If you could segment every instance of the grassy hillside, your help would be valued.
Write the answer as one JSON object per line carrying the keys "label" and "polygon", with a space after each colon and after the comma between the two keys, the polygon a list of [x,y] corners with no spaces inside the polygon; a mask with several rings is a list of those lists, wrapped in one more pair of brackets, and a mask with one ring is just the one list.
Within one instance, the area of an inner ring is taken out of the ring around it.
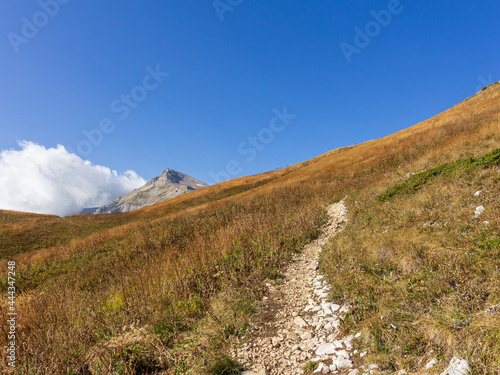
{"label": "grassy hillside", "polygon": [[[347,203],[350,209],[348,228],[324,251],[322,264],[333,287],[332,298],[338,301],[349,301],[353,307],[352,315],[345,321],[345,328],[365,333],[365,340],[358,343],[361,349],[369,349],[371,361],[382,364],[386,370],[419,369],[432,358],[439,358],[441,363],[448,363],[455,354],[472,362],[476,374],[494,373],[493,369],[500,370],[500,315],[488,314],[488,309],[500,303],[500,149],[482,158],[461,160],[420,173],[378,195],[380,187],[371,188],[352,194]],[[475,215],[476,208],[485,207],[483,214]],[[436,368],[438,374],[445,368]]]}
{"label": "grassy hillside", "polygon": [[[396,185],[413,186],[410,175],[464,158],[480,157],[500,147],[500,85],[492,86],[436,117],[382,139],[340,149],[286,169],[224,182],[132,213],[95,216],[78,215],[65,218],[2,212],[0,235],[4,260],[0,265],[6,276],[7,257],[17,261],[18,373],[168,373],[205,373],[222,358],[233,336],[243,334],[263,292],[264,279],[280,279],[280,270],[293,253],[316,236],[325,217],[324,206],[347,195],[351,221],[344,234],[324,255],[323,266],[336,287],[331,298],[351,301],[357,310],[345,327],[365,331],[371,339],[358,345],[371,347],[372,355],[391,370],[403,365],[414,366],[432,350],[438,356],[466,355],[474,340],[479,340],[471,359],[486,375],[499,359],[498,347],[494,344],[496,317],[479,320],[481,310],[498,301],[498,277],[494,255],[498,230],[497,166],[472,164],[422,180],[418,188],[383,194]],[[6,330],[6,279],[1,282],[0,318],[2,329]],[[483,202],[486,209],[480,219],[471,218],[475,207],[467,206]],[[446,328],[452,320],[464,324],[460,330]],[[393,323],[399,330],[387,330],[386,323]],[[478,198],[472,195],[482,188],[486,193]],[[2,332],[0,343],[6,346],[6,331]]]}
{"label": "grassy hillside", "polygon": [[0,259],[10,259],[15,255],[38,249],[42,249],[53,246],[66,244],[75,238],[82,238],[105,229],[120,225],[129,220],[132,215],[118,215],[111,220],[106,217],[98,215],[76,215],[69,218],[63,218],[53,215],[41,215],[10,211],[0,210]]}

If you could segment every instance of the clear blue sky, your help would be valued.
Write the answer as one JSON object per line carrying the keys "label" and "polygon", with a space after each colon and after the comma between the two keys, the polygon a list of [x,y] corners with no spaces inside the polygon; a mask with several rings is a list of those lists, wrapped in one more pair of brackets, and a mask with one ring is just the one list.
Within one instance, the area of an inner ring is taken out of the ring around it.
{"label": "clear blue sky", "polygon": [[[210,173],[225,170],[232,159],[239,164],[233,177],[258,173],[304,161],[333,149],[384,136],[426,119],[473,95],[479,87],[500,79],[500,3],[496,0],[469,1],[459,0],[404,0],[398,1],[296,0],[280,1],[220,0],[218,14],[212,0],[150,0],[64,1],[56,8],[53,0],[32,1],[5,0],[0,3],[0,150],[18,149],[17,140],[28,140],[50,148],[60,144],[73,151],[86,150],[83,158],[119,171],[132,169],[147,180],[170,167],[212,184]],[[102,141],[88,151],[82,144],[86,139],[82,132],[98,128],[105,119]],[[297,115],[284,126],[279,121],[274,123],[279,132],[268,130],[276,108],[281,112],[285,106],[289,114]],[[260,133],[269,143],[262,149],[241,142]],[[346,43],[358,49],[347,60],[340,44]],[[369,44],[360,36],[355,44],[356,28],[372,34]],[[168,77],[148,77],[148,68],[169,73]],[[133,90],[137,100],[124,105],[122,94],[130,95]],[[372,10],[380,14],[378,27]]]}

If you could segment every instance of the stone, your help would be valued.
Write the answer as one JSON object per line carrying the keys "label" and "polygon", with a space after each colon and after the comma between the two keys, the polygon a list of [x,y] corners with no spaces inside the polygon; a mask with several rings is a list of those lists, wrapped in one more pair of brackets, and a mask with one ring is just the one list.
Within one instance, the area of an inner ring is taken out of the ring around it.
{"label": "stone", "polygon": [[252,370],[242,372],[242,375],[268,375],[268,372],[264,369],[259,369],[254,371]]}
{"label": "stone", "polygon": [[306,349],[310,350],[315,348],[316,346],[316,345],[313,340],[305,340],[301,345]]}
{"label": "stone", "polygon": [[331,304],[330,308],[332,311],[333,312],[338,312],[336,311],[340,310],[341,306],[337,304]]}
{"label": "stone", "polygon": [[455,357],[454,356],[450,363],[450,366],[440,375],[466,375],[471,373],[472,369],[472,368],[469,362],[461,358]]}
{"label": "stone", "polygon": [[433,367],[437,364],[438,364],[438,361],[434,358],[430,360],[425,366],[426,369],[429,369]]}
{"label": "stone", "polygon": [[480,216],[485,210],[485,207],[483,206],[478,206],[475,210],[474,215],[476,218]]}
{"label": "stone", "polygon": [[340,369],[352,367],[353,366],[353,362],[351,360],[342,358],[340,359],[335,359],[332,364],[336,366],[336,369]]}
{"label": "stone", "polygon": [[336,353],[336,354],[338,358],[343,357],[341,358],[348,359],[352,356],[345,350],[341,350]]}
{"label": "stone", "polygon": [[329,304],[322,304],[323,313],[326,315],[332,315],[332,310],[330,308]]}
{"label": "stone", "polygon": [[336,352],[337,348],[337,347],[335,344],[330,343],[326,344],[320,345],[316,351],[317,356],[318,355],[333,354]]}
{"label": "stone", "polygon": [[280,345],[278,344],[284,340],[282,337],[274,337],[270,340],[272,341],[272,345],[276,347],[276,346]]}
{"label": "stone", "polygon": [[483,191],[481,190],[479,191],[477,191],[474,195],[475,197],[479,197],[481,195]]}
{"label": "stone", "polygon": [[314,371],[314,373],[329,373],[330,371],[329,367],[324,364],[325,363],[320,362],[318,366]]}
{"label": "stone", "polygon": [[300,335],[300,336],[302,340],[308,340],[312,338],[312,334],[308,331],[305,332]]}
{"label": "stone", "polygon": [[304,319],[299,316],[297,316],[294,320],[294,324],[295,324],[300,328],[307,327],[308,325],[305,321]]}
{"label": "stone", "polygon": [[350,309],[349,305],[345,305],[341,307],[339,311],[345,313],[349,312],[349,307]]}
{"label": "stone", "polygon": [[343,346],[342,341],[338,340],[335,340],[333,343],[333,345],[337,348],[343,348]]}

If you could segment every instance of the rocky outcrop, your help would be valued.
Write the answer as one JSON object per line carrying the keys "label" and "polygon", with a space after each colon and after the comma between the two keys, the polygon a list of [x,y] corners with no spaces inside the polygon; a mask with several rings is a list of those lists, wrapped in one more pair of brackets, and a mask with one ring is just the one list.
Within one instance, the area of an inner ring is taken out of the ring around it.
{"label": "rocky outcrop", "polygon": [[204,187],[208,185],[185,174],[171,169],[166,169],[161,175],[150,180],[143,186],[126,195],[117,198],[107,205],[93,209],[85,209],[80,213],[91,214],[89,213],[102,214],[122,212],[126,212],[138,209],[155,204]]}

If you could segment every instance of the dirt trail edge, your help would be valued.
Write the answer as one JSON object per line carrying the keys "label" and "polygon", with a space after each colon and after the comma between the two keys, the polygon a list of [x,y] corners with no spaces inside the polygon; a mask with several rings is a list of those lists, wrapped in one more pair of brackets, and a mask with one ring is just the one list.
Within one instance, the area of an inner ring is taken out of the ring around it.
{"label": "dirt trail edge", "polygon": [[[243,373],[247,375],[289,375],[304,374],[304,364],[312,362],[317,363],[313,373],[354,374],[362,373],[357,368],[364,353],[358,353],[353,347],[354,336],[342,337],[338,329],[341,321],[349,310],[349,305],[342,306],[329,302],[328,297],[329,286],[323,281],[323,276],[318,273],[318,260],[322,247],[346,225],[347,209],[343,200],[328,207],[329,222],[324,226],[321,236],[313,242],[307,245],[301,253],[296,255],[285,272],[283,282],[276,286],[265,284],[269,289],[269,295],[263,299],[265,307],[261,314],[259,321],[251,332],[251,338],[244,340],[233,350],[232,355],[247,368],[252,369]],[[369,373],[369,369],[364,369]]]}

